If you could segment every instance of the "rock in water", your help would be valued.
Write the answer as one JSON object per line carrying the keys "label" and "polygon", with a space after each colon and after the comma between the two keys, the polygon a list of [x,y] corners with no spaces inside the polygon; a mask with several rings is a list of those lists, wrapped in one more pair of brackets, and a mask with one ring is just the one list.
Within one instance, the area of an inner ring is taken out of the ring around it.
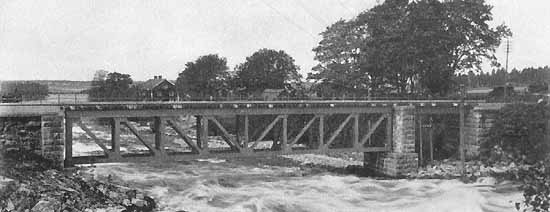
{"label": "rock in water", "polygon": [[55,212],[56,206],[55,202],[47,200],[41,200],[30,210],[33,212]]}

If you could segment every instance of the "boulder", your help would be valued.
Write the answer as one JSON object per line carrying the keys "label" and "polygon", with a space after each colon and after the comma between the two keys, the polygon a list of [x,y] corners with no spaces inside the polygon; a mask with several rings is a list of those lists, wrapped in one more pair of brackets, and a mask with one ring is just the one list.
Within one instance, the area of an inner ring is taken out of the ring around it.
{"label": "boulder", "polygon": [[55,212],[56,209],[58,205],[56,202],[49,200],[40,200],[31,210],[31,212]]}

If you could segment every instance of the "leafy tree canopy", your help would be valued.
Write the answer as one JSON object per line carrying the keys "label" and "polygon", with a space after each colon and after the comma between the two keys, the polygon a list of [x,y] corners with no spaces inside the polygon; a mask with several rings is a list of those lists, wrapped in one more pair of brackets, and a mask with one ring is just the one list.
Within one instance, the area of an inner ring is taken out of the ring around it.
{"label": "leafy tree canopy", "polygon": [[245,62],[236,67],[235,79],[235,84],[242,92],[247,93],[260,92],[266,89],[285,89],[291,83],[300,81],[301,77],[298,72],[299,68],[292,57],[282,50],[278,51],[270,49],[260,49],[247,58]]}
{"label": "leafy tree canopy", "polygon": [[341,92],[349,92],[364,93],[368,88],[377,94],[400,93],[426,93],[444,95],[452,88],[452,79],[455,73],[467,70],[479,70],[484,58],[496,64],[495,49],[500,45],[502,38],[512,34],[504,24],[494,27],[489,26],[492,16],[491,11],[492,7],[483,0],[451,0],[447,1],[427,0],[412,1],[404,0],[387,0],[383,3],[362,13],[348,21],[341,20],[330,26],[322,33],[323,39],[314,50],[319,64],[309,78],[327,84]]}
{"label": "leafy tree canopy", "polygon": [[93,86],[89,91],[89,97],[90,101],[117,101],[134,100],[136,96],[136,89],[132,85],[133,81],[129,74],[124,74],[116,72],[112,72],[107,74],[105,80],[101,81],[93,81]]}
{"label": "leafy tree canopy", "polygon": [[187,63],[185,68],[179,75],[176,82],[176,86],[179,93],[184,95],[186,94],[195,97],[217,96],[225,94],[228,90],[227,80],[229,76],[227,63],[227,59],[216,54],[211,54],[199,57],[196,61]]}

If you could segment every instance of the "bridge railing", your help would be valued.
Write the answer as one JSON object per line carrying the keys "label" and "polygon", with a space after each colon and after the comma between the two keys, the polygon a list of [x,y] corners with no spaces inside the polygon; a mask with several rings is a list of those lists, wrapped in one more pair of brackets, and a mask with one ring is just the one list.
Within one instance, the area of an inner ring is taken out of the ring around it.
{"label": "bridge railing", "polygon": [[[385,100],[389,101],[400,100],[424,100],[428,101],[433,100],[452,100],[459,101],[459,98],[455,97],[440,97],[410,96],[342,96],[320,97],[285,97],[285,96],[273,98],[261,97],[239,96],[233,96],[229,97],[225,96],[211,97],[191,97],[185,98],[181,97],[168,100],[159,100],[151,101],[146,99],[130,98],[96,98],[92,99],[86,94],[79,93],[77,94],[51,94],[44,99],[33,100],[23,97],[23,101],[16,104],[78,104],[96,102],[224,102],[247,101],[253,101],[257,102],[264,101],[274,102],[295,101],[381,101]],[[479,101],[479,99],[469,98],[468,100],[475,100]]]}

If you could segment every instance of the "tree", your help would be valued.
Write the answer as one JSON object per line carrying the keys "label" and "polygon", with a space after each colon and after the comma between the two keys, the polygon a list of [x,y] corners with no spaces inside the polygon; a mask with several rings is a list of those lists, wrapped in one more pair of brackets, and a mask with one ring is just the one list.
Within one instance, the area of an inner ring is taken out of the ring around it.
{"label": "tree", "polygon": [[105,70],[97,70],[94,74],[93,80],[92,81],[92,85],[94,82],[98,82],[105,81],[105,79],[106,79],[109,72]]}
{"label": "tree", "polygon": [[133,81],[130,75],[114,72],[113,73],[109,73],[104,81],[94,81],[94,85],[89,91],[89,97],[90,101],[125,101],[132,100],[136,99],[136,89],[132,85]]}
{"label": "tree", "polygon": [[414,93],[426,93],[438,95],[444,95],[452,89],[454,74],[470,70],[479,70],[483,60],[488,59],[496,65],[495,49],[500,45],[502,38],[512,35],[504,24],[493,28],[487,24],[492,20],[491,7],[482,0],[452,0],[448,1],[426,0],[413,1],[403,0],[388,0],[348,21],[339,21],[322,33],[323,39],[314,51],[322,69],[318,69],[309,77],[326,82],[339,82],[342,75],[351,76],[351,90],[358,93],[366,88],[378,94],[399,93],[403,94]]}
{"label": "tree", "polygon": [[340,96],[347,93],[356,93],[368,88],[369,79],[359,72],[359,66],[358,62],[359,56],[358,46],[367,39],[365,37],[356,35],[365,35],[365,31],[357,32],[355,30],[364,30],[364,28],[356,27],[356,22],[348,22],[344,20],[340,20],[330,26],[325,31],[321,33],[324,39],[318,44],[320,45],[312,50],[316,53],[315,58],[320,63],[313,68],[313,72],[308,74],[308,79],[316,80],[315,89],[320,96]]}
{"label": "tree", "polygon": [[36,100],[45,99],[48,95],[49,91],[48,90],[48,86],[44,84],[41,84],[37,82],[2,82],[0,91],[2,95],[13,96],[19,96],[25,100]]}
{"label": "tree", "polygon": [[295,83],[300,81],[301,77],[298,72],[299,68],[298,66],[294,64],[294,59],[282,50],[278,51],[270,49],[260,49],[247,58],[245,62],[236,67],[235,79],[235,84],[243,93],[250,94],[256,92],[260,92],[266,89],[286,89],[290,83]]}
{"label": "tree", "polygon": [[216,54],[211,54],[199,57],[196,61],[187,63],[185,68],[179,75],[176,82],[176,86],[181,96],[186,94],[195,97],[217,96],[227,93],[228,89],[227,81],[229,77],[227,62],[227,59]]}

